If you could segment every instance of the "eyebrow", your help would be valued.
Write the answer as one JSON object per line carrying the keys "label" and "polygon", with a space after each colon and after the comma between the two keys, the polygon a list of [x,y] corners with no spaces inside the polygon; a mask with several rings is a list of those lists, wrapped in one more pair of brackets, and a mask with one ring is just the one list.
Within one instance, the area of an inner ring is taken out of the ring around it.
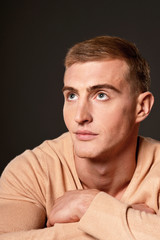
{"label": "eyebrow", "polygon": [[62,88],[62,92],[68,91],[72,91],[77,92],[79,91],[74,88],[69,86],[65,86]]}
{"label": "eyebrow", "polygon": [[105,89],[103,88],[107,89],[110,89],[118,93],[121,93],[121,91],[112,85],[108,84],[97,84],[99,85],[95,85],[88,88],[87,91],[90,91],[88,92],[100,89]]}
{"label": "eyebrow", "polygon": [[[105,89],[103,88],[107,89],[110,89],[118,93],[121,93],[121,91],[112,85],[108,84],[97,84],[99,85],[95,85],[87,88],[87,91],[90,92],[101,89]],[[68,86],[64,86],[62,89],[62,92],[67,91],[71,91],[78,92],[78,90],[72,87]]]}

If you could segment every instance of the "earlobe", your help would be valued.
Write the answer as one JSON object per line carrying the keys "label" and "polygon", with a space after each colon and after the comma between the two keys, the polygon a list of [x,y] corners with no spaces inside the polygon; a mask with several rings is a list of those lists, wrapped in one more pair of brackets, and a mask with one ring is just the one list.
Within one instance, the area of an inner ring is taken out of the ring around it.
{"label": "earlobe", "polygon": [[136,123],[140,123],[142,121],[148,116],[151,110],[154,103],[154,95],[153,97],[152,93],[147,91],[147,92],[142,93],[138,96],[137,103],[136,119]]}

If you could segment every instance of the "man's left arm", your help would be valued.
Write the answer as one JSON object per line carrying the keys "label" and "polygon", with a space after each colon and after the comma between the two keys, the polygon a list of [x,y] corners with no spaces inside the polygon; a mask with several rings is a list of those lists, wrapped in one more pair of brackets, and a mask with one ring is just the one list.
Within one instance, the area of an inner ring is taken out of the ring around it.
{"label": "man's left arm", "polygon": [[[139,206],[132,206],[125,204],[111,196],[106,193],[95,190],[80,190],[76,191],[71,191],[65,194],[64,196],[57,200],[56,206],[53,209],[48,220],[48,226],[52,226],[57,222],[63,222],[78,221],[78,228],[83,231],[100,240],[105,240],[107,239],[112,240],[117,240],[121,239],[126,240],[153,240],[159,240],[160,234],[160,216],[156,214],[155,215],[153,210],[146,207],[140,205],[139,210],[135,209]],[[62,217],[64,213],[64,220]]]}

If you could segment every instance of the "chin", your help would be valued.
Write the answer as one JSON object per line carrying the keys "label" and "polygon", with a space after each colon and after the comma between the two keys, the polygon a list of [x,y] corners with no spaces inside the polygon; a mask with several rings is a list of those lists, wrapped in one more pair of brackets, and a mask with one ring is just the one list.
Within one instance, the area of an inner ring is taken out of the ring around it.
{"label": "chin", "polygon": [[75,151],[75,155],[79,158],[84,158],[84,159],[86,158],[91,159],[96,157],[92,154],[88,152],[84,152],[80,151],[82,152],[77,151],[79,152]]}
{"label": "chin", "polygon": [[85,148],[83,147],[75,147],[74,150],[76,156],[80,158],[95,158],[96,157],[95,148],[94,149],[90,149],[85,146]]}
{"label": "chin", "polygon": [[[78,141],[74,139],[73,138],[73,143],[75,155],[80,158],[96,158],[101,155],[103,151],[103,147],[100,148],[101,144],[98,142],[94,140],[92,141]],[[98,146],[100,147],[97,147]]]}

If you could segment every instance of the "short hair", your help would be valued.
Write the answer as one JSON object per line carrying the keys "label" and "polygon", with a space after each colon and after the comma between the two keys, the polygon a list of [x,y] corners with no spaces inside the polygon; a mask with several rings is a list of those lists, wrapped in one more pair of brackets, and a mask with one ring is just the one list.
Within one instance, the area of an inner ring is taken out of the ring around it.
{"label": "short hair", "polygon": [[112,36],[99,36],[94,38],[80,42],[76,44],[68,50],[65,60],[65,67],[67,68],[76,63],[83,63],[91,61],[99,61],[107,59],[120,59],[125,60],[129,67],[130,71],[130,75],[129,79],[133,86],[136,91],[144,92],[149,90],[150,86],[150,70],[149,65],[145,59],[141,55],[138,49],[135,44],[124,39],[118,37]]}

